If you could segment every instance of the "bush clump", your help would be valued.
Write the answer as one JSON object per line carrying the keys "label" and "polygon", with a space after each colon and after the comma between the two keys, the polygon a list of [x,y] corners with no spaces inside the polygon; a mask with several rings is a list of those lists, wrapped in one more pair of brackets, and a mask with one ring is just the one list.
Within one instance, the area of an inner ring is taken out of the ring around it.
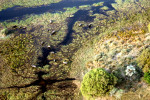
{"label": "bush clump", "polygon": [[85,77],[84,75],[83,80],[81,84],[81,91],[83,95],[84,96],[88,98],[95,97],[105,96],[105,95],[109,94],[109,93],[114,87],[117,82],[117,78],[114,75],[110,74],[103,69],[101,68],[97,68],[99,69],[94,69],[85,74]]}
{"label": "bush clump", "polygon": [[144,75],[144,79],[149,85],[150,83],[150,69],[148,73],[147,71]]}
{"label": "bush clump", "polygon": [[137,59],[138,66],[141,67],[144,73],[149,71],[150,69],[150,48],[145,48],[147,49],[144,49]]}

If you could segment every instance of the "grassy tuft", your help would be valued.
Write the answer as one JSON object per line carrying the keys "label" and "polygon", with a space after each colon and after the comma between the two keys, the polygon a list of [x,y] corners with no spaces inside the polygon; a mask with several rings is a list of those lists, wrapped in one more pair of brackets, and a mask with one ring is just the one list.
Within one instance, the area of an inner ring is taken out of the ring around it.
{"label": "grassy tuft", "polygon": [[150,83],[150,69],[148,73],[147,71],[144,75],[144,79],[149,85]]}
{"label": "grassy tuft", "polygon": [[145,48],[139,56],[138,55],[137,61],[138,65],[142,68],[143,72],[148,72],[150,69],[150,48],[146,48],[146,50]]}

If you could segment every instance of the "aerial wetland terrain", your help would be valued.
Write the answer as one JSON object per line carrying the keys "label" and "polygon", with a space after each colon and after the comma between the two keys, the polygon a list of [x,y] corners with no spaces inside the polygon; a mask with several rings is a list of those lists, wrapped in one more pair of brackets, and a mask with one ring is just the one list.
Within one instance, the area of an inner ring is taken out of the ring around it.
{"label": "aerial wetland terrain", "polygon": [[150,100],[150,0],[0,0],[0,100]]}

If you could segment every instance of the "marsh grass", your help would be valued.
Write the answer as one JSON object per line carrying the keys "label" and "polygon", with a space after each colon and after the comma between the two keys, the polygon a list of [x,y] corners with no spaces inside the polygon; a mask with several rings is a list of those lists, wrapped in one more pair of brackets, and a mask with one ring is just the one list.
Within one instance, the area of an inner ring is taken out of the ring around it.
{"label": "marsh grass", "polygon": [[[45,45],[47,44],[48,45],[50,44],[55,45],[59,44],[63,39],[65,36],[67,32],[68,27],[67,26],[67,19],[68,17],[72,17],[74,13],[78,11],[79,10],[75,7],[71,7],[73,8],[65,8],[66,11],[65,12],[51,13],[46,13],[39,15],[33,15],[27,16],[21,20],[16,20],[15,22],[7,21],[6,21],[1,24],[7,28],[13,27],[14,25],[18,26],[22,26],[27,28],[26,30],[28,31],[35,36],[40,37],[41,37],[40,41],[39,39],[37,40],[38,42],[39,43],[43,41],[47,41]],[[56,35],[51,35],[53,31],[56,31]],[[50,23],[50,20],[53,20],[53,23]],[[45,38],[46,36],[46,40]]]}
{"label": "marsh grass", "polygon": [[5,99],[12,100],[19,100],[23,98],[27,98],[28,99],[32,98],[33,95],[36,95],[37,91],[35,92],[32,90],[37,90],[40,88],[36,86],[34,86],[30,87],[25,89],[26,88],[22,89],[19,90],[21,90],[19,93],[17,89],[13,89],[0,91],[1,92],[0,95],[3,97],[0,97],[1,100],[7,100]]}
{"label": "marsh grass", "polygon": [[31,7],[44,5],[48,5],[48,4],[60,2],[62,0],[43,0],[45,1],[41,0],[0,0],[1,4],[0,2],[0,11],[4,9],[5,9],[15,6]]}
{"label": "marsh grass", "polygon": [[32,47],[32,37],[28,35],[29,34],[23,35],[21,34],[20,36],[16,36],[15,38],[9,40],[12,40],[8,42],[7,40],[6,42],[6,40],[0,43],[0,54],[3,58],[6,63],[6,66],[8,66],[15,70],[15,69],[20,67],[24,65],[25,65],[30,58],[30,55],[32,51],[31,49]]}
{"label": "marsh grass", "polygon": [[[83,24],[83,27],[87,25],[85,22],[81,22],[81,21],[76,22],[73,28],[78,34],[74,35],[77,39],[76,44],[80,40],[81,43],[81,38],[83,39],[82,42],[83,47],[79,49],[75,54],[72,59],[73,61],[71,67],[72,68],[74,72],[72,72],[75,76],[81,79],[90,68],[89,67],[99,68],[100,67],[106,68],[111,67],[110,70],[118,67],[126,66],[131,63],[135,64],[135,59],[140,50],[145,46],[149,44],[143,44],[143,43],[146,38],[144,37],[146,32],[148,32],[147,25],[148,25],[150,20],[149,17],[149,13],[150,9],[148,7],[146,10],[142,10],[142,12],[138,12],[139,9],[142,9],[138,6],[140,8],[133,13],[125,13],[127,12],[122,10],[121,12],[116,13],[112,12],[108,12],[108,14],[110,13],[117,14],[117,18],[116,20],[116,15],[112,15],[110,18],[106,16],[98,14],[95,14],[96,17],[92,23],[94,26],[94,28],[90,30],[86,31],[81,27],[78,27],[78,24],[81,23]],[[92,61],[95,59],[95,55],[98,50],[98,48],[103,48],[99,50],[99,53],[103,53],[107,55],[102,57],[102,62],[99,58],[99,61]],[[114,63],[109,57],[111,57],[116,60],[115,56],[118,56],[122,53],[123,53],[121,56],[127,55],[124,59],[120,58],[117,59],[121,59],[117,62],[119,63]],[[99,36],[95,36],[95,38],[89,35],[89,34],[93,34],[95,33],[99,33]],[[110,40],[111,41],[109,42],[105,44],[109,44],[103,46],[104,42],[108,40],[109,41]],[[125,95],[130,95],[130,91],[129,93],[123,95],[123,100],[125,100]],[[142,43],[140,47],[138,47],[138,42]],[[116,42],[110,42],[114,40],[118,41],[116,45]],[[117,51],[121,51],[125,50],[125,53],[121,52],[121,53]],[[107,19],[100,20],[102,17]],[[111,46],[117,48],[111,49]],[[138,37],[140,37],[139,41],[137,41]],[[110,54],[110,56],[108,55],[107,57],[108,51]],[[126,100],[127,100],[131,97],[127,97]],[[133,49],[132,47],[136,48],[136,45],[137,49]],[[146,99],[146,96],[142,97]],[[115,37],[115,39],[112,39],[111,38]],[[118,42],[122,40],[124,41],[120,42]],[[132,44],[134,45],[130,46],[128,46]],[[133,96],[132,98],[137,98]],[[125,48],[123,50],[122,46],[123,47]],[[139,50],[135,52],[134,51],[136,50]],[[82,34],[79,33],[82,32]],[[89,37],[91,38],[86,38]]]}
{"label": "marsh grass", "polygon": [[78,9],[87,9],[85,10],[91,9],[91,5],[83,5],[78,7],[80,8]]}
{"label": "marsh grass", "polygon": [[110,9],[106,6],[104,6],[100,9],[105,10],[107,10]]}
{"label": "marsh grass", "polygon": [[143,72],[149,72],[150,68],[149,65],[150,67],[150,61],[149,63],[150,59],[150,48],[145,48],[147,49],[143,49],[143,50],[139,56],[137,58],[137,62],[139,66],[143,69]]}
{"label": "marsh grass", "polygon": [[[84,24],[84,26],[85,26],[91,23],[90,22],[78,21],[75,24],[73,28],[74,31],[73,36],[74,37],[72,42],[68,45],[63,45],[60,50],[61,51],[57,52],[53,55],[49,54],[48,58],[49,62],[49,66],[43,66],[43,68],[39,68],[38,70],[42,70],[50,73],[43,76],[41,76],[45,79],[52,78],[54,78],[53,76],[57,76],[55,78],[62,79],[65,77],[74,77],[80,81],[82,80],[82,78],[85,74],[85,73],[89,71],[85,66],[90,65],[92,60],[92,67],[93,65],[100,66],[94,61],[95,59],[95,54],[98,52],[95,52],[95,45],[99,46],[103,46],[101,45],[97,45],[97,43],[101,40],[102,42],[105,37],[109,38],[112,36],[116,36],[113,34],[117,33],[119,34],[123,37],[122,38],[125,36],[129,37],[133,35],[134,36],[131,32],[139,31],[138,33],[144,34],[144,33],[148,31],[144,29],[141,30],[145,30],[140,32],[140,31],[135,28],[135,29],[132,28],[127,31],[123,31],[122,28],[130,28],[129,26],[133,27],[136,23],[144,23],[146,24],[142,24],[144,28],[147,24],[149,20],[149,12],[148,8],[147,11],[144,11],[141,13],[134,14],[136,13],[125,14],[122,12],[117,13],[118,19],[116,19],[115,11],[111,11],[105,12],[109,15],[110,14],[115,14],[110,16],[109,17],[101,14],[97,14],[91,15],[96,17],[93,22],[91,22],[93,26],[93,28],[85,30],[81,27],[78,27],[79,22]],[[62,41],[64,36],[66,35],[68,27],[67,26],[67,20],[65,20],[69,17],[72,17],[74,13],[78,11],[79,9],[75,8],[64,8],[67,9],[65,12],[61,12],[50,14],[52,13],[45,13],[40,15],[36,15],[26,16],[25,21],[21,20],[19,20],[15,22],[9,22],[7,21],[2,24],[7,28],[9,28],[15,25],[22,26],[26,26],[28,31],[34,36],[37,37],[37,48],[40,52],[41,47],[40,42],[45,41],[44,45],[41,46],[46,47],[49,45],[56,46]],[[48,91],[44,93],[45,96],[52,99],[56,98],[60,99],[60,97],[56,95],[61,93],[61,92],[51,90],[53,91]],[[103,62],[99,63],[103,65],[108,64],[106,65],[111,64],[109,60],[107,63],[107,56],[104,56]],[[131,60],[133,59],[119,59],[125,62],[122,64],[128,64],[133,61]],[[50,35],[53,30],[59,31],[56,35],[50,36]],[[110,56],[115,55],[116,51],[113,49],[114,51],[110,52]],[[63,64],[63,61],[67,59],[69,59],[67,64]],[[76,95],[81,95],[80,91],[76,91]],[[109,47],[105,45],[105,50],[107,50],[111,47]],[[81,6],[80,10],[82,8],[82,10],[86,9],[86,5],[85,8]],[[125,53],[130,53],[129,52],[130,50],[126,51],[125,49]],[[118,45],[117,43],[113,42],[113,45]],[[53,20],[53,23],[50,23],[49,20]],[[40,94],[39,99],[43,98]],[[55,94],[53,96],[49,95],[51,94]],[[130,34],[123,33],[126,32]],[[119,63],[113,63],[115,64],[113,65],[117,64]],[[142,41],[138,41],[140,42],[142,43]],[[30,30],[35,29],[32,31]],[[97,6],[99,5],[94,5]],[[137,27],[140,28],[142,27]],[[122,42],[117,42],[120,43]],[[14,83],[9,83],[12,84]],[[65,91],[64,94],[65,96]]]}
{"label": "marsh grass", "polygon": [[95,6],[95,7],[99,6],[103,6],[103,3],[105,2],[97,2],[99,3],[95,3],[91,6]]}

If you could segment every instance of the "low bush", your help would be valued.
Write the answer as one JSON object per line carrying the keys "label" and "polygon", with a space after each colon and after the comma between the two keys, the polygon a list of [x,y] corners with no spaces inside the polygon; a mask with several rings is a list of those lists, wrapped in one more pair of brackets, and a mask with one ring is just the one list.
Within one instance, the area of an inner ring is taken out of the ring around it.
{"label": "low bush", "polygon": [[146,50],[145,48],[139,56],[138,56],[137,60],[138,66],[142,68],[143,72],[148,72],[150,69],[150,48],[146,48]]}
{"label": "low bush", "polygon": [[105,96],[109,94],[109,93],[114,87],[117,82],[117,78],[114,75],[110,74],[103,69],[101,68],[97,68],[99,69],[94,69],[85,74],[85,77],[84,75],[83,80],[81,84],[81,91],[83,95],[84,96],[88,98],[92,98],[96,97]]}
{"label": "low bush", "polygon": [[147,71],[144,75],[144,79],[149,85],[150,83],[150,69],[148,73]]}

